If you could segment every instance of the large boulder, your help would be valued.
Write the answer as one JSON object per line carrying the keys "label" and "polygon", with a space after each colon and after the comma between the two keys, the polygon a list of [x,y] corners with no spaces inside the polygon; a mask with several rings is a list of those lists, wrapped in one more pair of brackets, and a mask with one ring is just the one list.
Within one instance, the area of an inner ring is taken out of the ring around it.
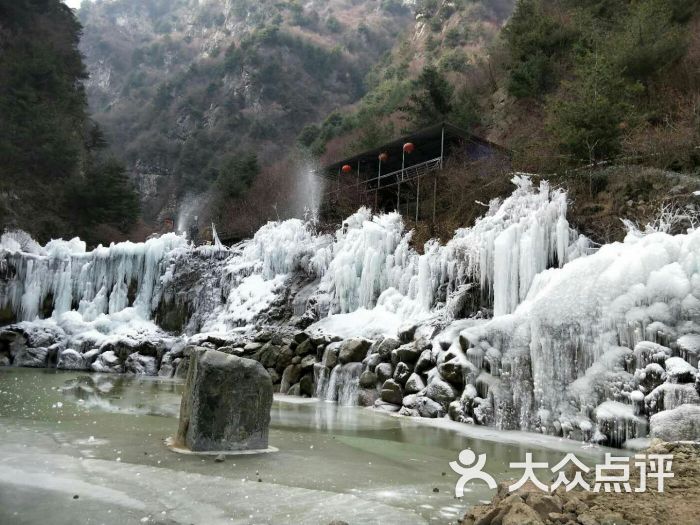
{"label": "large boulder", "polygon": [[389,363],[380,363],[375,369],[375,373],[377,376],[379,382],[382,383],[388,379],[392,378],[393,374],[393,366]]}
{"label": "large boulder", "polygon": [[421,376],[416,373],[410,375],[405,384],[405,388],[404,389],[407,394],[414,394],[423,390],[426,386],[425,382]]}
{"label": "large boulder", "polygon": [[197,350],[190,358],[190,364],[180,409],[180,422],[175,444],[197,451],[231,451],[261,449],[267,448],[271,406],[273,395],[272,382],[269,375],[261,364],[252,360],[222,353],[215,350]]}
{"label": "large boulder", "polygon": [[284,371],[282,375],[280,387],[280,393],[286,394],[293,384],[298,383],[302,375],[302,369],[300,365],[296,364],[292,364],[287,367]]}
{"label": "large boulder", "polygon": [[650,436],[671,442],[674,441],[700,441],[700,405],[684,404],[674,409],[661,412],[651,416],[650,421]]}
{"label": "large boulder", "polygon": [[403,362],[399,362],[396,366],[394,371],[393,378],[398,384],[404,385],[412,373],[412,367]]}
{"label": "large boulder", "polygon": [[21,367],[30,367],[39,368],[47,366],[49,350],[46,347],[32,348],[23,347],[15,355],[13,365]]}
{"label": "large boulder", "polygon": [[110,350],[100,354],[92,364],[91,369],[96,372],[115,373],[122,373],[124,370],[124,365],[114,351]]}
{"label": "large boulder", "polygon": [[158,370],[156,358],[152,356],[147,356],[136,352],[129,355],[125,362],[124,369],[125,367],[125,372],[140,375],[145,375],[152,376],[156,375]]}
{"label": "large boulder", "polygon": [[366,356],[371,343],[371,341],[364,339],[356,338],[354,339],[350,339],[343,342],[340,348],[338,358],[341,364],[346,364],[352,362],[361,362]]}
{"label": "large boulder", "polygon": [[403,394],[401,386],[392,379],[389,379],[384,382],[381,389],[380,396],[382,401],[395,405],[402,405],[403,399]]}
{"label": "large boulder", "polygon": [[443,407],[445,411],[448,409],[450,403],[458,397],[459,393],[451,384],[443,380],[435,379],[427,386],[425,394],[427,397],[439,403]]}
{"label": "large boulder", "polygon": [[338,355],[340,348],[341,344],[337,342],[328,345],[324,350],[321,362],[324,366],[331,369],[335,367],[338,363]]}
{"label": "large boulder", "polygon": [[57,368],[68,370],[84,370],[89,369],[83,354],[73,349],[66,349],[59,352]]}
{"label": "large boulder", "polygon": [[392,351],[398,348],[401,344],[399,340],[389,337],[383,340],[378,344],[376,348],[376,352],[380,357],[381,359],[385,361],[389,359]]}

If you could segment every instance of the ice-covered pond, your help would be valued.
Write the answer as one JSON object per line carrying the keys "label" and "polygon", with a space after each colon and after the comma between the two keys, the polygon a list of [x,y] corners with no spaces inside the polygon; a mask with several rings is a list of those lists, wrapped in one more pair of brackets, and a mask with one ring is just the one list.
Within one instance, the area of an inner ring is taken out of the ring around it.
{"label": "ice-covered pond", "polygon": [[485,470],[498,479],[519,477],[520,472],[509,468],[510,461],[523,461],[526,451],[553,465],[570,451],[589,464],[599,459],[606,450],[556,438],[453,424],[393,417],[366,409],[295,398],[277,398],[273,404],[270,443],[280,451],[263,455],[230,457],[218,464],[213,457],[182,456],[167,449],[162,440],[176,432],[181,383],[163,379],[0,367],[0,523],[41,523],[64,524],[87,523],[292,523],[327,524],[334,520],[365,524],[455,523],[467,507],[493,495],[481,481],[466,486],[469,490],[461,500],[454,497],[455,474],[448,465],[466,447],[488,455]]}

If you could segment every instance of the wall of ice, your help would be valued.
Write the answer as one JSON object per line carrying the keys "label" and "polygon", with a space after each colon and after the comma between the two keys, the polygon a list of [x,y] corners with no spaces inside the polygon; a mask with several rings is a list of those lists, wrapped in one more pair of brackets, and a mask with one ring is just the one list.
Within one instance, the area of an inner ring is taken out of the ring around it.
{"label": "wall of ice", "polygon": [[489,353],[497,358],[498,365],[487,380],[478,374],[474,383],[488,384],[487,403],[492,409],[508,407],[512,416],[501,421],[502,426],[584,436],[604,435],[618,444],[626,439],[646,435],[646,416],[684,404],[700,402],[695,383],[698,354],[697,335],[700,329],[700,230],[678,235],[632,231],[623,242],[604,245],[594,254],[570,262],[561,268],[547,270],[536,275],[525,299],[510,315],[496,317],[487,323],[461,331],[461,339],[465,357],[478,371],[481,367],[476,358]]}
{"label": "wall of ice", "polygon": [[84,321],[92,321],[102,314],[115,314],[129,307],[135,308],[141,317],[148,318],[159,299],[157,295],[160,277],[165,272],[168,258],[176,249],[185,249],[186,243],[185,238],[172,233],[141,243],[124,242],[106,247],[100,246],[88,253],[84,242],[76,238],[69,241],[53,240],[41,247],[35,243],[25,252],[14,234],[5,233],[0,241],[0,251],[4,255],[5,277],[0,283],[0,307],[10,309],[19,321],[32,321],[40,317],[58,317],[72,310],[79,312]]}

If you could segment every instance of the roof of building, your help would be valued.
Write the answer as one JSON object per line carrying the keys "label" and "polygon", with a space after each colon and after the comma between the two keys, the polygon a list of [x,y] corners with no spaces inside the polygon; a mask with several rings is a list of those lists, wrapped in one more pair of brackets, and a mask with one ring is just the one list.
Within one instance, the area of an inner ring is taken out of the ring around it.
{"label": "roof of building", "polygon": [[414,152],[406,160],[412,164],[426,161],[440,156],[442,139],[442,131],[444,127],[446,147],[460,141],[485,146],[492,150],[496,150],[504,154],[510,153],[504,147],[477,136],[447,122],[441,122],[429,127],[421,129],[388,142],[379,147],[368,150],[361,153],[334,163],[322,168],[320,175],[331,178],[336,178],[345,164],[350,165],[355,173],[359,165],[361,173],[371,168],[372,172],[378,168],[378,158],[381,153],[388,153],[388,160],[382,163],[382,172],[389,172],[401,169],[403,145],[408,142],[413,143],[415,147]]}

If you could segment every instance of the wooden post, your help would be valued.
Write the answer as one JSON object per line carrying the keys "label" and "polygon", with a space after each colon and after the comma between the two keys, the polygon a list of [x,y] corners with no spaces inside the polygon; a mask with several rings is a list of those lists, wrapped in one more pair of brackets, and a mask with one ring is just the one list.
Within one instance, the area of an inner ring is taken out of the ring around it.
{"label": "wooden post", "polygon": [[415,180],[417,181],[416,202],[416,206],[415,221],[418,222],[419,218],[420,197],[420,176]]}
{"label": "wooden post", "polygon": [[441,142],[440,165],[439,170],[435,171],[434,183],[433,194],[433,224],[437,223],[436,222],[436,205],[437,183],[437,179],[438,171],[441,171],[443,169],[444,159],[444,153],[445,131],[445,125],[443,121],[441,132]]}
{"label": "wooden post", "polygon": [[378,213],[378,191],[381,181],[381,159],[379,159],[378,162],[378,170],[377,185],[375,191],[375,213]]}
{"label": "wooden post", "polygon": [[434,225],[436,221],[436,205],[437,183],[437,175],[438,171],[435,171],[434,179],[433,198],[433,206],[432,221]]}
{"label": "wooden post", "polygon": [[401,182],[403,178],[404,173],[405,159],[405,151],[402,150],[402,164],[401,173],[398,184],[397,189],[397,209],[400,214],[401,212],[400,202],[401,190]]}
{"label": "wooden post", "polygon": [[357,174],[356,181],[357,179],[356,188],[357,202],[359,206],[359,204],[364,201],[364,195],[361,196],[360,183],[360,162],[358,159],[357,168]]}

